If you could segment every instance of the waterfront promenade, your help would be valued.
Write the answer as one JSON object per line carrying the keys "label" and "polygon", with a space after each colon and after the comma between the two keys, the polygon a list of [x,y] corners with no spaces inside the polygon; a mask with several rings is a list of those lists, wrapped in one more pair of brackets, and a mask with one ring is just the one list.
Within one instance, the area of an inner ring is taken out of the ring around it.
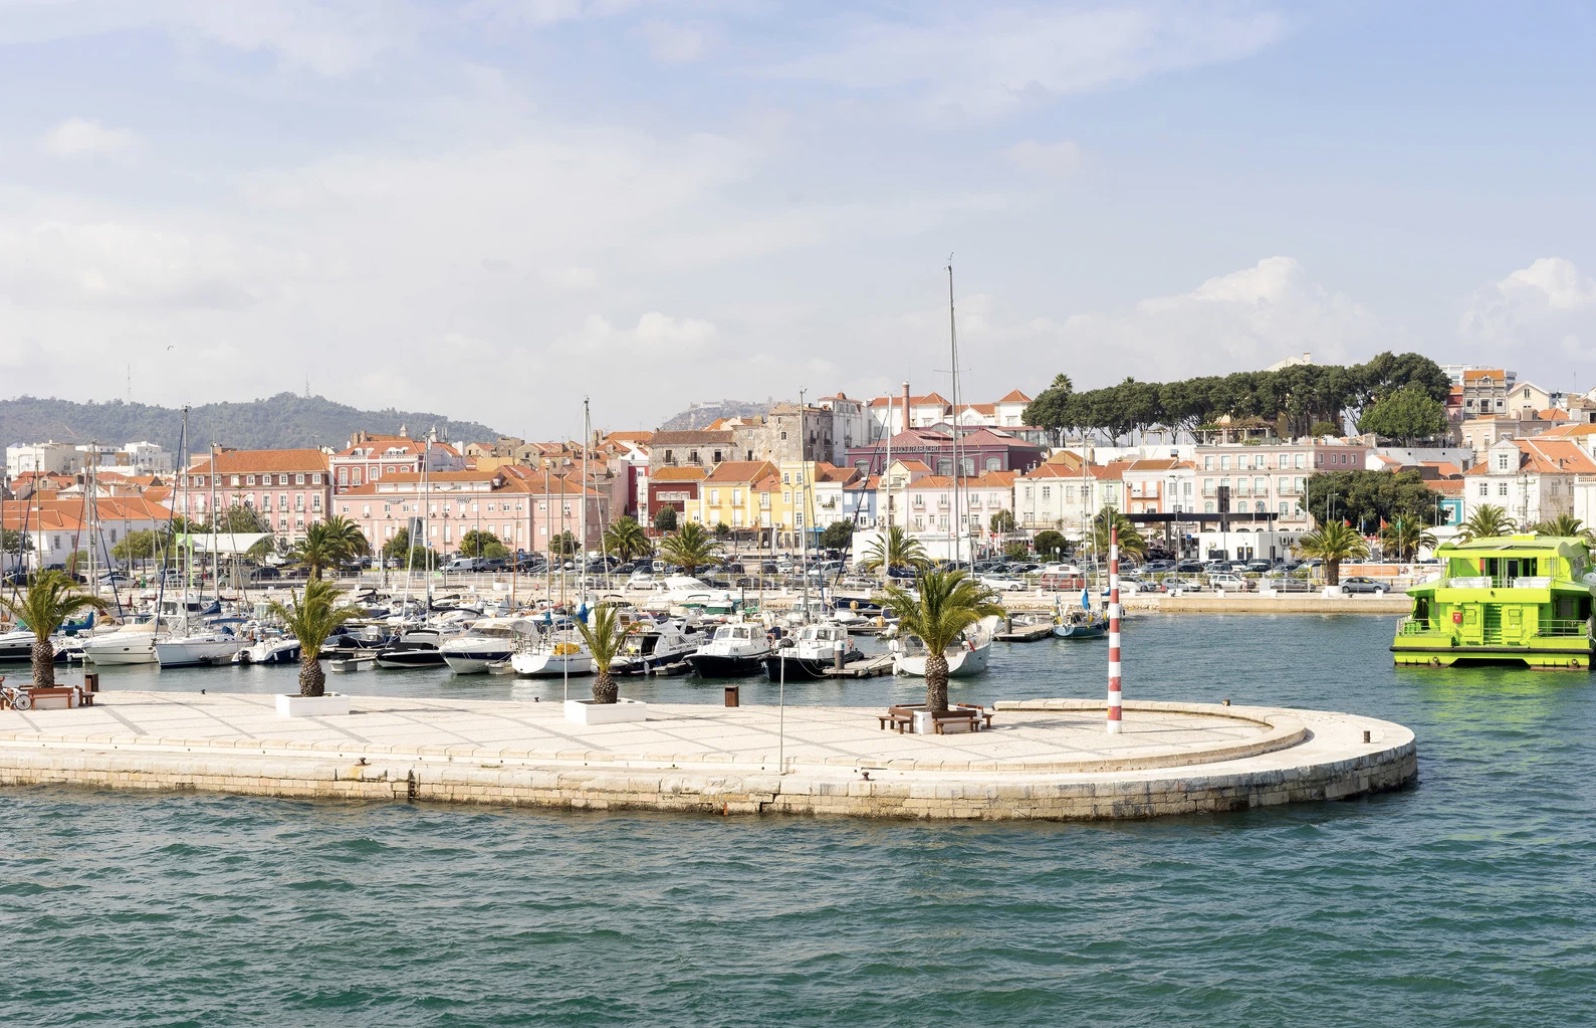
{"label": "waterfront promenade", "polygon": [[444,802],[608,809],[634,808],[713,813],[787,813],[942,819],[1133,818],[1349,797],[1401,787],[1417,776],[1414,734],[1394,723],[1354,715],[1289,709],[1158,702],[1127,703],[1123,735],[1105,734],[1101,700],[1030,700],[996,704],[994,730],[972,734],[916,736],[881,730],[872,707],[651,705],[647,722],[602,726],[570,725],[555,702],[356,697],[350,717],[287,720],[276,715],[271,695],[119,692],[102,693],[94,706],[81,709],[0,713],[0,785],[70,784],[129,789],[172,789],[331,799]]}

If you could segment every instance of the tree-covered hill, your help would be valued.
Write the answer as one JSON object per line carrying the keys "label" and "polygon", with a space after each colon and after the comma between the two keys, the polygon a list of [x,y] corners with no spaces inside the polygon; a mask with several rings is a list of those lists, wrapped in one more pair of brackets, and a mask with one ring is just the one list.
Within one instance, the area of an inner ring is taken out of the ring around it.
{"label": "tree-covered hill", "polygon": [[[287,392],[250,402],[209,404],[192,408],[189,417],[189,447],[192,452],[202,450],[210,443],[239,448],[343,447],[356,429],[385,434],[398,432],[402,425],[417,437],[436,426],[441,437],[456,442],[497,439],[499,433],[481,424],[451,420],[439,414],[395,410],[365,411],[319,397],[304,397]],[[24,396],[0,402],[0,446],[47,441],[82,443],[93,441],[116,444],[147,440],[176,451],[183,414],[177,409],[118,401],[81,403],[58,399]]]}

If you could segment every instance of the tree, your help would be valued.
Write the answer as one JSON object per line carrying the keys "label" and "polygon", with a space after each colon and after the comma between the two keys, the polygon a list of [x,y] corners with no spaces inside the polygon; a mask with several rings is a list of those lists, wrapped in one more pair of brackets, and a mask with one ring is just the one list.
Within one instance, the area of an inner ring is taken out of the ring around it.
{"label": "tree", "polygon": [[630,561],[647,554],[652,551],[652,546],[643,527],[631,516],[623,516],[608,526],[604,534],[604,545],[607,551],[625,561]]}
{"label": "tree", "polygon": [[1368,547],[1357,531],[1339,521],[1334,521],[1323,525],[1315,531],[1302,536],[1298,543],[1302,555],[1322,560],[1326,571],[1326,580],[1329,585],[1338,585],[1340,565],[1344,560],[1367,557]]}
{"label": "tree", "polygon": [[411,549],[410,534],[408,528],[402,527],[382,546],[382,555],[386,558],[392,560],[404,560],[408,555]]}
{"label": "tree", "polygon": [[111,548],[112,557],[125,566],[129,566],[135,562],[152,559],[157,553],[160,546],[160,539],[154,530],[135,530],[129,532]]}
{"label": "tree", "polygon": [[730,537],[732,533],[732,527],[724,522],[718,522],[715,526],[713,531],[716,538],[723,541]]}
{"label": "tree", "polygon": [[578,550],[578,542],[574,534],[568,530],[554,536],[551,542],[551,548],[554,554],[563,557],[574,556]]}
{"label": "tree", "polygon": [[5,529],[0,529],[0,552],[14,553],[23,547],[22,534],[19,530]]}
{"label": "tree", "polygon": [[1429,524],[1438,521],[1438,495],[1431,490],[1416,471],[1391,472],[1358,470],[1315,474],[1307,479],[1307,509],[1317,523],[1345,520],[1356,526],[1372,528],[1382,521],[1393,523],[1399,520],[1416,524]]}
{"label": "tree", "polygon": [[[233,533],[255,534],[260,533],[269,533],[271,529],[269,522],[251,506],[242,505],[235,502],[224,511],[216,520],[215,531],[222,534]],[[206,532],[211,531],[211,525],[207,524],[202,530]]]}
{"label": "tree", "polygon": [[1459,536],[1465,541],[1504,535],[1514,531],[1515,521],[1508,516],[1504,508],[1487,503],[1476,508],[1459,528]]}
{"label": "tree", "polygon": [[1340,436],[1343,430],[1335,423],[1327,421],[1319,421],[1312,424],[1309,430],[1309,435],[1316,438],[1330,436]]}
{"label": "tree", "polygon": [[1094,551],[1106,558],[1110,549],[1110,528],[1117,528],[1120,555],[1129,556],[1139,560],[1145,557],[1148,544],[1135,525],[1122,513],[1112,506],[1104,506],[1092,521]]}
{"label": "tree", "polygon": [[591,612],[589,620],[577,620],[576,626],[591,654],[596,675],[592,687],[593,702],[599,704],[612,704],[618,701],[618,688],[610,673],[613,661],[620,653],[626,639],[638,627],[638,623],[625,624],[620,617],[618,608],[613,604],[601,604]]}
{"label": "tree", "polygon": [[1013,532],[1017,523],[1012,511],[1007,509],[1001,509],[991,515],[989,522],[989,526],[992,533],[1001,535]]}
{"label": "tree", "polygon": [[302,594],[292,596],[292,606],[286,606],[280,602],[273,601],[268,609],[300,643],[300,668],[299,676],[300,694],[309,698],[325,695],[325,674],[320,665],[319,655],[328,637],[341,625],[366,613],[362,608],[354,605],[338,605],[339,592],[335,583],[313,578],[306,585]]}
{"label": "tree", "polygon": [[1004,557],[1010,560],[1022,560],[1029,556],[1029,549],[1024,543],[1015,541],[1007,544],[1004,549]]}
{"label": "tree", "polygon": [[961,633],[988,616],[1004,617],[1005,610],[994,601],[992,593],[961,571],[926,571],[919,576],[917,596],[897,586],[887,586],[885,605],[898,617],[900,634],[917,636],[926,646],[926,706],[931,712],[947,711],[949,668],[944,652],[956,642]]}
{"label": "tree", "polygon": [[333,544],[338,563],[343,564],[348,563],[359,557],[369,555],[371,551],[370,543],[354,521],[341,515],[335,515],[325,521],[327,535]]}
{"label": "tree", "polygon": [[853,536],[853,525],[847,521],[837,521],[828,525],[821,533],[819,539],[819,546],[825,550],[846,551],[851,548]]}
{"label": "tree", "polygon": [[0,597],[0,606],[13,620],[23,623],[35,636],[31,654],[33,684],[38,687],[51,687],[55,684],[54,671],[54,652],[50,637],[69,619],[85,610],[103,611],[108,606],[107,601],[80,591],[69,575],[59,571],[44,571],[35,575],[22,596]]}
{"label": "tree", "polygon": [[676,529],[678,522],[678,515],[674,507],[668,506],[663,506],[654,515],[653,522],[654,528],[661,533],[669,533]]}
{"label": "tree", "polygon": [[81,573],[81,570],[87,567],[89,556],[87,550],[75,550],[66,557],[64,565],[69,574],[75,575]]}
{"label": "tree", "polygon": [[1416,440],[1428,440],[1444,436],[1449,428],[1444,404],[1434,399],[1420,386],[1408,386],[1390,393],[1367,408],[1358,421],[1359,431],[1410,444]]}
{"label": "tree", "polygon": [[1033,542],[1033,546],[1038,555],[1044,558],[1057,559],[1066,555],[1069,549],[1068,539],[1061,533],[1055,530],[1048,529],[1037,533]]}
{"label": "tree", "polygon": [[1381,532],[1381,538],[1383,549],[1395,553],[1400,560],[1413,560],[1419,548],[1436,545],[1436,537],[1419,522],[1399,519],[1386,525]]}
{"label": "tree", "polygon": [[691,576],[700,568],[712,563],[718,545],[699,523],[687,522],[678,531],[666,537],[660,548],[660,554],[667,562],[680,566],[686,575]]}
{"label": "tree", "polygon": [[508,550],[493,532],[482,530],[470,530],[461,537],[459,546],[460,554],[471,557],[506,557]]}
{"label": "tree", "polygon": [[863,564],[868,571],[889,571],[899,568],[920,570],[929,566],[930,562],[920,541],[912,538],[900,526],[890,525],[884,534],[874,539],[867,550]]}
{"label": "tree", "polygon": [[341,549],[337,540],[329,533],[325,524],[319,522],[309,525],[305,535],[292,549],[290,556],[293,561],[306,567],[312,580],[320,580],[323,569],[337,566]]}
{"label": "tree", "polygon": [[432,570],[437,566],[437,554],[429,547],[420,545],[412,546],[410,534],[407,528],[402,527],[382,547],[382,557],[395,562],[405,569]]}
{"label": "tree", "polygon": [[1530,527],[1532,531],[1542,535],[1578,539],[1590,544],[1594,533],[1583,525],[1582,520],[1564,512],[1551,519],[1541,521]]}

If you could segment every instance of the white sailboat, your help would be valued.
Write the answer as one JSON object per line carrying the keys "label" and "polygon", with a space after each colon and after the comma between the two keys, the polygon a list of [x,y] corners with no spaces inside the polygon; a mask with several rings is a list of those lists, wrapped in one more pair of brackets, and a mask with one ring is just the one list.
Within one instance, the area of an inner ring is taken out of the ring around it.
{"label": "white sailboat", "polygon": [[545,631],[533,636],[523,636],[521,646],[510,657],[511,667],[517,675],[532,677],[580,676],[593,673],[592,654],[579,632],[569,629],[558,631]]}
{"label": "white sailboat", "polygon": [[[992,644],[1000,621],[996,616],[989,616],[967,630],[942,654],[949,664],[949,677],[970,677],[987,671]],[[922,641],[913,635],[892,641],[894,674],[903,676],[924,677],[928,654]]]}
{"label": "white sailboat", "polygon": [[[229,629],[224,627],[220,629],[202,629],[169,639],[156,641],[154,647],[156,662],[164,669],[230,663],[244,647],[244,642]],[[207,469],[211,492],[209,507],[209,518],[211,525],[212,580],[219,584],[217,560],[217,542],[216,447],[212,444]],[[189,575],[186,570],[184,578],[184,603],[186,608]],[[189,547],[188,564],[192,568],[192,548]]]}

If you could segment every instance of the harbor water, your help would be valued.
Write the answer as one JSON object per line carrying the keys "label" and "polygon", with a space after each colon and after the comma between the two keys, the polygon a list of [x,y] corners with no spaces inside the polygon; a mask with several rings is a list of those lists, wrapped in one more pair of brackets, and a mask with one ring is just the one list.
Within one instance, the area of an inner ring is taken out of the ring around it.
{"label": "harbor water", "polygon": [[[1397,721],[1417,731],[1422,779],[1415,789],[1356,801],[1115,824],[956,824],[304,803],[245,797],[28,789],[0,790],[0,1025],[506,1025],[1572,1025],[1596,1022],[1596,685],[1587,673],[1392,668],[1388,651],[1393,617],[1153,615],[1126,626],[1126,697],[1341,709]],[[996,644],[989,675],[953,684],[954,698],[976,701],[1103,694],[1107,650],[1101,642]],[[434,670],[329,675],[329,685],[352,692],[557,702],[566,685]],[[294,668],[104,669],[101,688],[277,692],[295,689]],[[786,702],[879,706],[924,692],[916,679],[789,684]],[[621,694],[647,700],[720,703],[722,684],[679,678],[624,680]],[[742,703],[776,703],[778,686],[749,679]]]}

